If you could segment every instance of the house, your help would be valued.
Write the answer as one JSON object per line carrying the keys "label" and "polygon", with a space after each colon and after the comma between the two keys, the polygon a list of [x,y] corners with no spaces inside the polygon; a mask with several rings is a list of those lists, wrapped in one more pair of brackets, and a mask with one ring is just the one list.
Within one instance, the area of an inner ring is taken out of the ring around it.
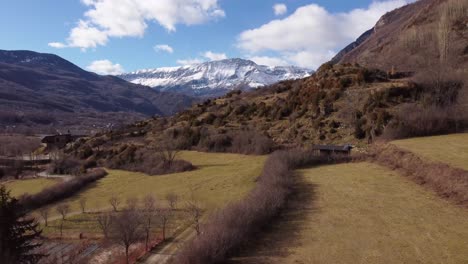
{"label": "house", "polygon": [[315,145],[311,148],[316,151],[321,155],[328,155],[326,156],[335,155],[350,155],[353,147],[352,145],[347,144],[342,146],[334,145]]}
{"label": "house", "polygon": [[59,149],[64,148],[67,144],[72,142],[79,138],[83,137],[85,136],[79,135],[73,135],[69,133],[65,134],[61,134],[46,136],[40,141],[45,144],[46,144],[47,149]]}

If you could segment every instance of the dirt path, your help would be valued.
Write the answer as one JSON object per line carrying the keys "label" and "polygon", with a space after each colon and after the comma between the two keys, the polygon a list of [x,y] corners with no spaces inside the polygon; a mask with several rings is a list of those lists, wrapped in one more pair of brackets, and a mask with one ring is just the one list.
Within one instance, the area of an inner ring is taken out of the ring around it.
{"label": "dirt path", "polygon": [[288,264],[315,263],[458,263],[468,263],[468,211],[452,204],[438,197],[433,193],[394,172],[374,164],[364,162],[318,167],[299,171],[301,180],[296,187],[299,194],[294,197],[283,214],[261,236],[246,247],[245,251],[227,263],[274,263]]}
{"label": "dirt path", "polygon": [[161,248],[157,249],[153,252],[148,253],[147,257],[143,260],[138,263],[153,264],[164,264],[168,262],[170,258],[176,255],[178,250],[182,247],[185,242],[188,241],[196,235],[194,231],[190,226],[181,233],[174,238],[169,241]]}

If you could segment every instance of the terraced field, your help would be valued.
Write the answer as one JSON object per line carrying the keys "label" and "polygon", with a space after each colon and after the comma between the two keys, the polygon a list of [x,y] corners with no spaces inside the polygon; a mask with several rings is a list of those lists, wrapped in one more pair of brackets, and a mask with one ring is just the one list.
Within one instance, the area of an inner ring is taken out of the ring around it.
{"label": "terraced field", "polygon": [[424,158],[449,164],[451,166],[463,169],[468,170],[468,132],[463,134],[455,134],[439,136],[414,138],[394,141],[391,143],[403,149],[408,150]]}
{"label": "terraced field", "polygon": [[371,163],[353,163],[319,167],[299,171],[302,181],[298,183],[299,193],[290,204],[290,207],[268,231],[246,252],[231,260],[231,263],[468,263],[468,212],[445,201],[426,189],[387,169]]}

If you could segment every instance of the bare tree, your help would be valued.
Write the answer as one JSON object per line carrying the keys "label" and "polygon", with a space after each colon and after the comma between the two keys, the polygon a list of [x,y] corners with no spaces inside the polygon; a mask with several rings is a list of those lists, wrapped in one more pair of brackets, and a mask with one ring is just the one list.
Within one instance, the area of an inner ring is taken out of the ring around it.
{"label": "bare tree", "polygon": [[48,225],[48,220],[49,212],[49,208],[44,207],[40,209],[39,208],[39,213],[42,218],[44,221],[46,228]]}
{"label": "bare tree", "polygon": [[157,214],[160,220],[160,225],[162,229],[162,239],[163,241],[166,240],[166,232],[169,221],[172,215],[172,210],[171,210],[167,208],[160,208],[157,210]]}
{"label": "bare tree", "polygon": [[116,213],[118,211],[118,207],[120,203],[120,199],[115,195],[111,195],[113,196],[109,199],[109,202],[113,208],[113,209]]}
{"label": "bare tree", "polygon": [[442,11],[440,15],[440,18],[437,30],[438,45],[439,49],[440,62],[443,63],[445,62],[448,56],[450,40],[451,23],[449,15],[449,8],[447,4],[443,4]]}
{"label": "bare tree", "polygon": [[128,198],[126,202],[127,204],[127,209],[130,210],[136,210],[138,206],[138,198],[134,197],[129,197],[131,198]]}
{"label": "bare tree", "polygon": [[106,212],[98,215],[97,220],[96,218],[99,227],[103,233],[104,237],[107,239],[109,236],[109,231],[111,227],[113,218],[111,213]]}
{"label": "bare tree", "polygon": [[166,135],[160,140],[156,143],[155,148],[156,151],[160,159],[165,163],[169,165],[171,165],[175,159],[180,150],[178,148],[176,140]]}
{"label": "bare tree", "polygon": [[145,212],[146,211],[154,211],[156,208],[156,200],[154,196],[150,194],[146,196],[145,196],[143,200],[143,204]]}
{"label": "bare tree", "polygon": [[152,221],[155,213],[156,207],[156,201],[153,195],[147,195],[144,199],[144,221],[145,241],[145,247],[146,251],[148,251],[148,247],[150,236],[152,225]]}
{"label": "bare tree", "polygon": [[113,230],[113,239],[125,247],[126,263],[129,264],[129,249],[131,245],[139,241],[143,236],[142,222],[141,217],[138,211],[133,211],[127,210],[114,217],[112,226]]}
{"label": "bare tree", "polygon": [[200,235],[200,222],[202,214],[202,209],[198,202],[197,202],[193,200],[187,203],[187,207],[186,210],[189,216],[191,223],[191,224],[197,233],[197,235]]}
{"label": "bare tree", "polygon": [[86,213],[86,209],[87,199],[83,197],[83,198],[80,199],[79,204],[80,202],[80,207],[83,214]]}
{"label": "bare tree", "polygon": [[67,215],[69,212],[70,208],[68,204],[61,204],[56,207],[56,211],[62,216],[62,220],[65,220]]}
{"label": "bare tree", "polygon": [[60,222],[59,226],[60,234],[60,238],[64,237],[63,236],[63,228],[64,220],[63,218]]}
{"label": "bare tree", "polygon": [[175,210],[177,206],[177,203],[179,199],[179,196],[173,192],[168,192],[170,193],[166,194],[166,197],[165,197],[171,209],[171,210]]}

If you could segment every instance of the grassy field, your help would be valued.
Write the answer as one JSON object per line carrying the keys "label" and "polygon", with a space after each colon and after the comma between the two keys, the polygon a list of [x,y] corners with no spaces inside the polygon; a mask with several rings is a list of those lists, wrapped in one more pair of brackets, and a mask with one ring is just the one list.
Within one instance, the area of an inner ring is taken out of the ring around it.
{"label": "grassy field", "polygon": [[[179,206],[185,205],[185,201],[193,195],[196,200],[200,202],[205,210],[212,210],[223,206],[227,203],[240,198],[248,192],[255,184],[255,179],[260,174],[266,156],[249,156],[232,154],[206,153],[188,151],[179,153],[179,158],[190,161],[198,168],[194,171],[160,176],[150,176],[140,173],[116,170],[108,170],[109,175],[93,184],[73,197],[60,202],[69,204],[73,213],[79,211],[79,200],[83,197],[87,199],[88,210],[99,210],[111,207],[108,201],[114,194],[120,198],[123,207],[127,198],[141,198],[148,194],[154,194],[158,200],[166,206],[165,195],[171,191],[182,197]],[[45,180],[37,180],[37,182],[21,181],[14,182],[8,185],[15,196],[25,192],[36,192],[45,187],[38,184],[40,182],[49,183]],[[57,215],[56,210],[51,210],[51,215]],[[57,203],[50,206],[55,207]]]}
{"label": "grassy field", "polygon": [[11,190],[11,194],[16,197],[17,197],[25,193],[34,194],[39,192],[43,189],[47,187],[51,186],[57,183],[59,181],[55,179],[37,178],[38,179],[16,180],[9,181],[4,184],[7,188],[7,189]]}
{"label": "grassy field", "polygon": [[441,136],[425,137],[400,140],[391,143],[403,149],[409,150],[422,157],[435,161],[443,162],[455,167],[468,170],[468,133],[463,134],[454,134]]}
{"label": "grassy field", "polygon": [[231,263],[468,263],[468,212],[437,197],[422,187],[380,166],[368,163],[355,163],[313,168],[300,171],[303,180],[300,195],[294,198],[287,213],[281,216],[278,222],[272,226],[265,236],[254,244],[261,246],[254,247],[240,257],[233,259]]}

